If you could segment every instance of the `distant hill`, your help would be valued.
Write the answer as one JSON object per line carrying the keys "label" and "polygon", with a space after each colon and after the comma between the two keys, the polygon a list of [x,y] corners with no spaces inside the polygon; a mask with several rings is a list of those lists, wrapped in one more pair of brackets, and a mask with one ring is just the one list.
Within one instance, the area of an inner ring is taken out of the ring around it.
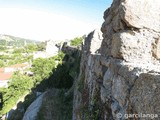
{"label": "distant hill", "polygon": [[18,46],[16,47],[27,45],[25,44],[35,43],[39,43],[41,42],[29,39],[22,38],[9,35],[0,34],[0,45],[13,46]]}

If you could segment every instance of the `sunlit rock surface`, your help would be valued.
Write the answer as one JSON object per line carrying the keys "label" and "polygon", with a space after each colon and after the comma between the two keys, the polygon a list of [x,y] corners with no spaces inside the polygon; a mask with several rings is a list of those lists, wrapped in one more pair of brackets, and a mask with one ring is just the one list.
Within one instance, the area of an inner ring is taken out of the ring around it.
{"label": "sunlit rock surface", "polygon": [[46,93],[44,93],[40,95],[27,109],[24,115],[23,120],[35,120],[37,115],[37,113],[38,113],[42,103],[43,98],[45,94]]}
{"label": "sunlit rock surface", "polygon": [[[100,36],[101,33],[94,31],[89,34],[85,40],[82,51],[82,56],[79,76],[75,83],[74,99],[73,120],[97,119],[102,120],[124,120],[126,116],[124,114],[154,114],[155,118],[158,120],[157,116],[158,114],[160,118],[160,48],[160,0],[113,0],[111,7],[107,9],[104,13],[104,19],[105,21],[102,26],[101,30],[103,34],[103,40]],[[142,118],[139,117],[138,119],[142,120],[150,120],[151,117]],[[136,119],[132,117],[130,119]]]}

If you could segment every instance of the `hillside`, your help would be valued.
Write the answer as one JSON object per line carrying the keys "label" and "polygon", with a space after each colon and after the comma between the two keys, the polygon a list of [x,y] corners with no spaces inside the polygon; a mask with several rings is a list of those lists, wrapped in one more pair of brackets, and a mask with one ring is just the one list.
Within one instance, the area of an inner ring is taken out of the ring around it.
{"label": "hillside", "polygon": [[18,46],[16,47],[20,46],[24,46],[26,44],[35,43],[39,43],[39,42],[34,40],[22,38],[9,35],[0,34],[0,45],[13,46]]}

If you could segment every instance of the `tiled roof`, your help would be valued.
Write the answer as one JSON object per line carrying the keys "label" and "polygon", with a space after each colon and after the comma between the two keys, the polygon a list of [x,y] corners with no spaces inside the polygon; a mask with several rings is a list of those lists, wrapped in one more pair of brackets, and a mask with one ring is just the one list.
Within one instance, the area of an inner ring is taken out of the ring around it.
{"label": "tiled roof", "polygon": [[9,80],[12,76],[13,73],[0,73],[0,81],[3,80]]}
{"label": "tiled roof", "polygon": [[[12,77],[13,71],[11,73],[11,71],[7,73],[6,71],[5,73],[5,68],[2,68],[0,68],[0,80],[8,80]],[[15,69],[19,68],[23,68],[28,66],[28,64],[21,63],[23,64],[18,64],[12,65],[8,67],[5,67],[8,68],[17,68]]]}

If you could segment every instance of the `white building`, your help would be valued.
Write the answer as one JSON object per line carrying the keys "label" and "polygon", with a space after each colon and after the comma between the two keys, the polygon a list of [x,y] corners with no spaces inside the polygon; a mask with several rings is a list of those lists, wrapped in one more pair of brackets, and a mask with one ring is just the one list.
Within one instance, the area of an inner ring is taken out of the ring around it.
{"label": "white building", "polygon": [[33,59],[42,58],[49,58],[54,56],[58,54],[59,51],[61,46],[58,46],[58,42],[53,40],[48,40],[47,43],[46,47],[46,51],[45,52],[41,51],[40,51],[33,53]]}
{"label": "white building", "polygon": [[59,51],[59,47],[57,46],[57,42],[56,42],[52,40],[48,40],[50,41],[47,41],[46,51],[47,57],[51,57],[57,55]]}

